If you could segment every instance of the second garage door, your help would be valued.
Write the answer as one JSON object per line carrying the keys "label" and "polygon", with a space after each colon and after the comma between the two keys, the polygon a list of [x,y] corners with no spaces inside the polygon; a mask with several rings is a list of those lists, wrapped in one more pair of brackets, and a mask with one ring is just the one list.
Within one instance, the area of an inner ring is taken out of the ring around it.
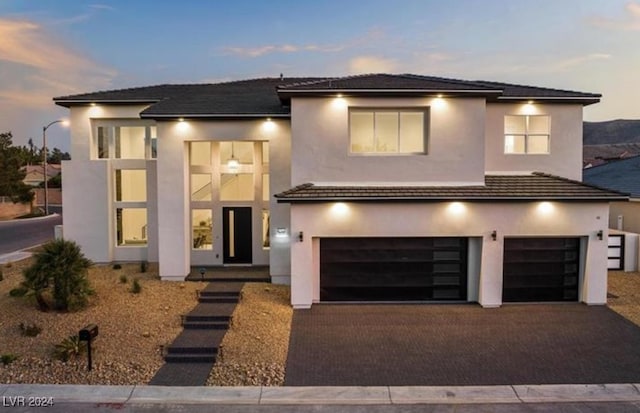
{"label": "second garage door", "polygon": [[556,301],[578,301],[578,295],[580,238],[504,238],[503,302],[533,302]]}
{"label": "second garage door", "polygon": [[320,240],[320,301],[420,301],[467,300],[467,238],[440,237],[397,238],[376,237],[374,238],[325,238]]}

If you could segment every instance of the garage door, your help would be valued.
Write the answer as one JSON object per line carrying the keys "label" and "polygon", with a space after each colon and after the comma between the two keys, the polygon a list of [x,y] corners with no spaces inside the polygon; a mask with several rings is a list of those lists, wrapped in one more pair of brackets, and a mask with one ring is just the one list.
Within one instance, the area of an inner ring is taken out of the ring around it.
{"label": "garage door", "polygon": [[579,263],[580,238],[505,238],[504,251],[503,302],[578,301]]}
{"label": "garage door", "polygon": [[467,300],[467,238],[419,238],[325,238],[320,240],[320,301],[400,301]]}

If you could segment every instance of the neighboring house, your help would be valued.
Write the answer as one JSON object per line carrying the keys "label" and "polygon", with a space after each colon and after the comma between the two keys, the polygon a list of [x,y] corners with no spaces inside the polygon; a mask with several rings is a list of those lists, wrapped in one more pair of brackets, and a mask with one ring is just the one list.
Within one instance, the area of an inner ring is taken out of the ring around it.
{"label": "neighboring house", "polygon": [[610,201],[625,200],[625,195],[582,184],[582,108],[599,101],[601,95],[491,82],[465,81],[414,75],[376,74],[338,78],[257,79],[216,84],[151,86],[54,98],[55,102],[71,111],[71,161],[64,161],[64,234],[80,244],[88,257],[99,262],[135,260],[158,261],[162,280],[183,280],[193,265],[269,265],[273,283],[291,283],[292,306],[304,309],[319,301],[471,301],[486,307],[500,306],[503,302],[572,301],[599,304],[606,303],[607,269],[607,219]]}
{"label": "neighboring house", "polygon": [[616,191],[629,194],[630,198],[629,202],[612,202],[610,205],[609,228],[631,232],[640,233],[640,156],[636,156],[631,158],[615,161],[585,169],[583,172],[583,182]]}
{"label": "neighboring house", "polygon": [[609,224],[610,232],[608,240],[609,245],[608,262],[609,269],[631,272],[640,270],[638,265],[640,253],[639,246],[640,222],[640,155],[629,158],[593,167],[583,171],[583,180],[587,183],[601,187],[629,194],[629,202],[610,202]]}
{"label": "neighboring house", "polygon": [[[26,165],[21,168],[25,173],[25,178],[22,180],[25,184],[36,187],[44,182],[44,171],[43,165]],[[55,164],[47,164],[47,172],[48,180],[56,176],[61,173],[61,165]]]}

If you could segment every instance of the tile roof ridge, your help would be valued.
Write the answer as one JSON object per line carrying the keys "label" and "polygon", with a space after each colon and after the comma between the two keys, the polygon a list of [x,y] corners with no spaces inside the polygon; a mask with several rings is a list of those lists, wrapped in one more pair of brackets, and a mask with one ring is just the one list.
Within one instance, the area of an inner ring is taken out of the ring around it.
{"label": "tile roof ridge", "polygon": [[305,86],[318,84],[324,82],[329,82],[357,78],[375,75],[380,75],[383,73],[368,73],[366,74],[361,74],[344,76],[326,77],[320,77],[313,80],[287,84],[283,85],[278,85],[277,88],[280,89],[285,89],[291,87]]}
{"label": "tile roof ridge", "polygon": [[424,75],[408,73],[405,73],[397,75],[407,78],[426,80],[438,81],[446,83],[465,84],[472,85],[478,87],[485,87],[489,86],[493,89],[495,88],[494,86],[485,84],[486,83],[473,80],[469,80],[454,78],[447,78],[438,76]]}
{"label": "tile roof ridge", "polygon": [[548,87],[535,86],[520,84],[502,82],[481,80],[473,80],[474,83],[497,86],[508,87],[525,88],[557,92],[570,93],[595,97],[602,97],[602,95],[598,93],[581,92],[574,90],[561,89]]}
{"label": "tile roof ridge", "polygon": [[[627,161],[636,160],[636,158],[640,158],[640,154],[632,156],[623,158],[622,158],[611,160],[602,164],[592,166],[592,167],[585,169],[586,170],[593,170],[597,168],[608,166],[610,167],[614,165],[622,163]],[[608,146],[611,144],[601,144],[604,146]]]}

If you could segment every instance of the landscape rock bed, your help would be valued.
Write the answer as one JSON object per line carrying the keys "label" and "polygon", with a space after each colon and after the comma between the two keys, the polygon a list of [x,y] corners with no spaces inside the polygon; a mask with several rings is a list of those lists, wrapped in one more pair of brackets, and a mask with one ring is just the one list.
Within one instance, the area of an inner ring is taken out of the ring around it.
{"label": "landscape rock bed", "polygon": [[[3,266],[4,279],[0,284],[0,355],[15,355],[18,359],[6,365],[0,364],[0,383],[95,384],[146,384],[153,376],[163,363],[161,352],[182,330],[180,316],[190,311],[196,304],[196,291],[204,288],[205,283],[193,282],[177,283],[159,281],[156,265],[149,265],[148,272],[140,273],[140,264],[122,264],[122,269],[114,270],[111,265],[96,265],[89,270],[89,280],[96,293],[90,299],[89,308],[73,313],[40,312],[30,297],[9,297],[9,291],[19,285],[22,280],[22,270],[32,262],[29,259]],[[98,324],[99,334],[93,345],[93,370],[88,372],[86,353],[65,363],[54,359],[52,355],[54,346],[90,323]],[[43,329],[37,337],[24,337],[19,327],[20,322],[37,325]],[[143,290],[138,294],[130,293],[133,279],[138,279]],[[128,279],[125,284],[119,280],[123,274]]]}

